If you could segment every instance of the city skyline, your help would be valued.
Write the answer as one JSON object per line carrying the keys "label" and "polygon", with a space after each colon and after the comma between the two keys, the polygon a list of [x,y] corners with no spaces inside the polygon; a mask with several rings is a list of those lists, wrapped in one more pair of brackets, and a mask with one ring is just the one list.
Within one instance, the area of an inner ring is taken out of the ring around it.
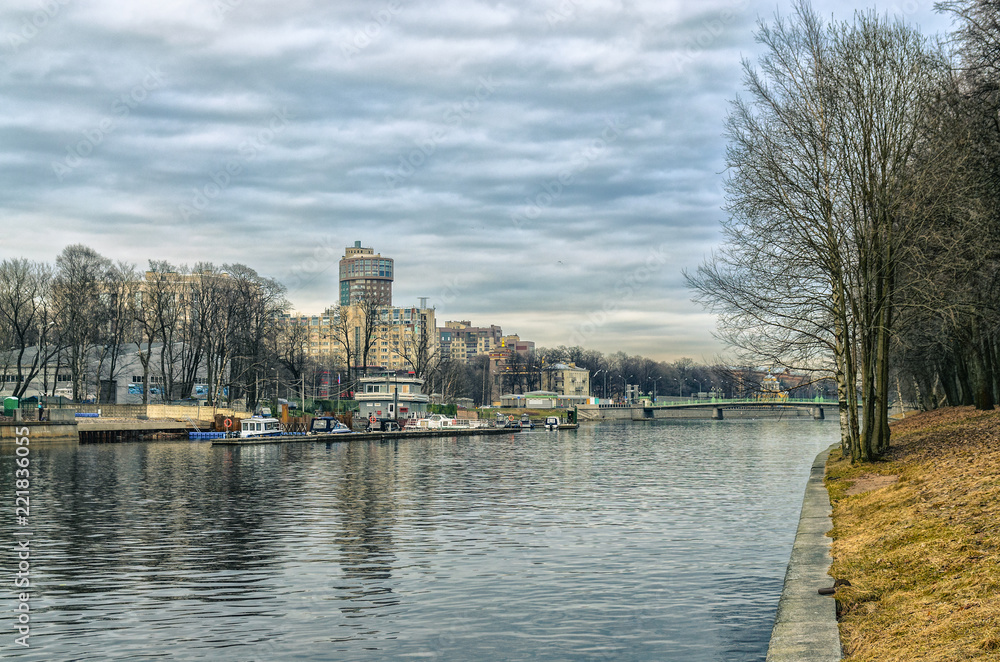
{"label": "city skyline", "polygon": [[[755,57],[754,21],[792,10],[787,2],[638,3],[422,4],[392,0],[375,5],[294,1],[273,9],[235,0],[202,3],[181,1],[137,8],[128,3],[102,2],[86,6],[56,0],[51,3],[11,2],[0,11],[0,77],[7,95],[0,171],[8,185],[1,206],[5,234],[0,255],[52,262],[66,245],[82,242],[108,257],[146,267],[146,261],[242,263],[287,285],[294,311],[314,315],[338,300],[338,260],[356,239],[395,261],[394,303],[409,307],[425,296],[440,319],[498,325],[542,346],[575,345],[669,360],[684,356],[709,363],[723,348],[710,336],[716,320],[691,301],[680,271],[695,268],[720,240],[726,102],[740,93],[740,59]],[[920,26],[925,35],[947,30],[949,19],[933,12],[933,2],[877,6]],[[816,2],[817,12],[843,20],[872,4]]]}

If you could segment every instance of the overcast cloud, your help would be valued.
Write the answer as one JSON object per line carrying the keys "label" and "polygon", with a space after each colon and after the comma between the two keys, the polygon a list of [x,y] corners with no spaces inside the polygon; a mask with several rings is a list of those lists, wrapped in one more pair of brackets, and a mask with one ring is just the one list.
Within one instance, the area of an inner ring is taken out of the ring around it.
{"label": "overcast cloud", "polygon": [[[498,2],[178,0],[147,4],[123,0],[6,0],[0,10],[0,228],[0,256],[52,261],[67,244],[84,243],[111,258],[145,266],[150,258],[181,264],[242,262],[285,283],[296,311],[316,314],[337,300],[337,260],[356,239],[395,259],[394,304],[412,305],[425,295],[440,319],[466,319],[551,346],[563,344],[670,359],[683,356],[710,361],[721,349],[713,339],[714,319],[688,300],[680,270],[695,267],[719,241],[725,103],[740,91],[740,58],[757,53],[752,34],[757,17],[790,12],[788,3],[553,0],[549,2]],[[931,35],[950,25],[927,1],[877,7],[905,17]],[[868,4],[823,2],[815,7],[842,19]]]}

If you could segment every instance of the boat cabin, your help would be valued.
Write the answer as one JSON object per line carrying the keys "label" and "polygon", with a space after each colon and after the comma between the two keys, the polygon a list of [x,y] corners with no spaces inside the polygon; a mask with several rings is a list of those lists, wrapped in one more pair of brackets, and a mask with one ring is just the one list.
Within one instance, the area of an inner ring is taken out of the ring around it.
{"label": "boat cabin", "polygon": [[317,417],[313,419],[309,431],[313,434],[342,433],[351,432],[350,429],[336,418],[331,416]]}
{"label": "boat cabin", "polygon": [[279,420],[275,418],[254,417],[241,420],[240,438],[281,435],[284,431],[283,427]]}

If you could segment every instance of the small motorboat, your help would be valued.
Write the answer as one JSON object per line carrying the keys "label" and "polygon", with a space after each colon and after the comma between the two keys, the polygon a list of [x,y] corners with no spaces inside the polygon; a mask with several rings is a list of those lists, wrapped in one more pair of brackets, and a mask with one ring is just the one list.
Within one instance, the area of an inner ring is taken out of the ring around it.
{"label": "small motorboat", "polygon": [[534,429],[534,423],[530,419],[529,415],[527,413],[523,413],[520,420],[520,427],[523,429]]}
{"label": "small motorboat", "polygon": [[336,418],[331,416],[315,417],[312,421],[309,433],[315,434],[349,433],[353,431]]}
{"label": "small motorboat", "polygon": [[546,430],[558,430],[560,425],[560,421],[558,417],[554,416],[549,416],[545,418],[544,425]]}

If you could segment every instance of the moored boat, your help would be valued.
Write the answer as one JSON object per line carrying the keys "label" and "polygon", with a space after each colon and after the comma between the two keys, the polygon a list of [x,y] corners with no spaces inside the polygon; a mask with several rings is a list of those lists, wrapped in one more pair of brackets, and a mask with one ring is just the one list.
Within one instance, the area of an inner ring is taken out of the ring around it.
{"label": "moored boat", "polygon": [[336,418],[331,416],[315,417],[312,422],[309,430],[310,434],[318,434],[349,433],[353,431]]}
{"label": "moored boat", "polygon": [[284,434],[284,429],[279,420],[275,418],[254,416],[241,421],[240,438],[271,436],[278,436]]}

